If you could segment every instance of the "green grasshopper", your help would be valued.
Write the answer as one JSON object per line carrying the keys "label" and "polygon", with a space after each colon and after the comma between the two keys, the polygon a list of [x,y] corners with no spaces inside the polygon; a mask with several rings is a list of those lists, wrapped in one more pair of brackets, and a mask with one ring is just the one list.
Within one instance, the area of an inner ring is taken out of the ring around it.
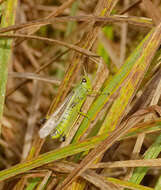
{"label": "green grasshopper", "polygon": [[[61,141],[65,141],[65,137],[69,130],[72,125],[76,119],[79,113],[80,114],[81,114],[80,110],[88,94],[90,94],[92,90],[92,87],[90,79],[86,76],[84,76],[80,82],[66,98],[64,101],[45,123],[43,127],[40,129],[39,134],[40,138],[44,138],[48,136],[49,134],[52,138],[53,139],[60,138],[61,136]],[[82,115],[84,115],[83,112]]]}

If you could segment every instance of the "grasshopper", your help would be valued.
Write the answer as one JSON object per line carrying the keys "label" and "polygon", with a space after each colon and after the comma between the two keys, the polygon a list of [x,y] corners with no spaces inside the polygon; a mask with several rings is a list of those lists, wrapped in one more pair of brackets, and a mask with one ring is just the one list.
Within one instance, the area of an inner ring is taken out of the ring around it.
{"label": "grasshopper", "polygon": [[[76,85],[76,86],[66,98],[64,101],[56,110],[45,123],[43,127],[39,130],[39,134],[40,138],[44,138],[50,135],[52,139],[60,138],[61,141],[65,141],[66,134],[67,134],[70,129],[70,128],[76,119],[78,115],[78,114],[82,114],[80,110],[88,94],[90,94],[92,90],[92,86],[89,77],[85,76],[84,76],[78,85]],[[83,112],[82,115],[84,115]]]}

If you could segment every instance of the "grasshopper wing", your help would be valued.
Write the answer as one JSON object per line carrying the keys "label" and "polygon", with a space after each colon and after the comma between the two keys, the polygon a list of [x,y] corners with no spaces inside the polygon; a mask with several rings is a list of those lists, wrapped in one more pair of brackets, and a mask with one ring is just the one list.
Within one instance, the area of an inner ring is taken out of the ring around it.
{"label": "grasshopper wing", "polygon": [[40,138],[44,138],[48,136],[56,127],[59,124],[60,120],[61,117],[64,112],[65,109],[71,98],[73,94],[73,92],[71,92],[66,98],[62,104],[61,104],[51,116],[45,123],[43,127],[39,130],[39,134]]}

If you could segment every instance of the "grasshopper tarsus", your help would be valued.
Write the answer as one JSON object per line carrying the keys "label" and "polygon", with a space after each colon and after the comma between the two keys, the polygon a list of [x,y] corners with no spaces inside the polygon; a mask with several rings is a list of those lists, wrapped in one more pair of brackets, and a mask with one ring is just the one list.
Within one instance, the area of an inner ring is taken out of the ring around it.
{"label": "grasshopper tarsus", "polygon": [[44,118],[40,118],[39,123],[41,125],[45,124],[45,123],[47,120],[47,118],[43,117]]}
{"label": "grasshopper tarsus", "polygon": [[65,142],[66,138],[66,136],[64,135],[60,137],[60,141],[63,142]]}

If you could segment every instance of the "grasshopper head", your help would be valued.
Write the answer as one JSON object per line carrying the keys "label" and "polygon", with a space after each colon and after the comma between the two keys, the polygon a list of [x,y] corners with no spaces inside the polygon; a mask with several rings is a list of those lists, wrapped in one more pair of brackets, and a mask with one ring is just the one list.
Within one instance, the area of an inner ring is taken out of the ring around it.
{"label": "grasshopper head", "polygon": [[93,90],[92,89],[91,81],[90,80],[88,76],[83,76],[82,81],[81,79],[81,84],[83,87],[84,88],[89,91]]}

